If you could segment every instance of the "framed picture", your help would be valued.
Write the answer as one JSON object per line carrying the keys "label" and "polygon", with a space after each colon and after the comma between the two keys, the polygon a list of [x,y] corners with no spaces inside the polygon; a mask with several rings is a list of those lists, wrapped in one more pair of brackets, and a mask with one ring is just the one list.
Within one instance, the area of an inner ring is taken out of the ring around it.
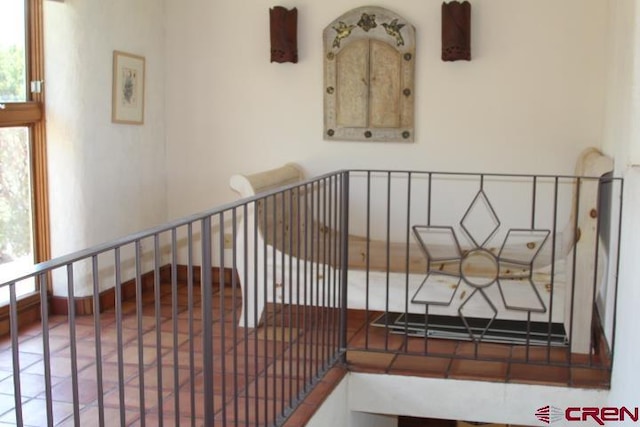
{"label": "framed picture", "polygon": [[113,51],[113,82],[112,105],[112,122],[116,123],[135,124],[143,124],[144,120],[144,97],[145,75],[145,58],[140,56],[118,51]]}

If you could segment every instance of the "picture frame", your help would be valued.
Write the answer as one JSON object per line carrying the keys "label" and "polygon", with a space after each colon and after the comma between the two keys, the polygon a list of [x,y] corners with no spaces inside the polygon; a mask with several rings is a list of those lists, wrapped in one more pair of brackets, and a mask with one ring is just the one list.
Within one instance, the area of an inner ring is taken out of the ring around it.
{"label": "picture frame", "polygon": [[133,124],[142,125],[144,121],[145,69],[145,57],[120,51],[113,50],[113,74],[112,97],[112,123]]}

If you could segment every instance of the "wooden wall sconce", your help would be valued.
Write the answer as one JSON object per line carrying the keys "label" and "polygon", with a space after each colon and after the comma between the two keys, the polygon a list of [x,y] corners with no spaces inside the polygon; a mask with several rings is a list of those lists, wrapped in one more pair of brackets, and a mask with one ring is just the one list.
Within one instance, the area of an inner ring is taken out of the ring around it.
{"label": "wooden wall sconce", "polygon": [[298,63],[297,38],[297,9],[295,8],[288,10],[280,5],[270,9],[270,29],[271,51],[271,62],[283,63],[287,62]]}
{"label": "wooden wall sconce", "polygon": [[471,4],[467,1],[460,2],[456,1],[442,4],[442,61],[471,60],[470,29],[471,11]]}

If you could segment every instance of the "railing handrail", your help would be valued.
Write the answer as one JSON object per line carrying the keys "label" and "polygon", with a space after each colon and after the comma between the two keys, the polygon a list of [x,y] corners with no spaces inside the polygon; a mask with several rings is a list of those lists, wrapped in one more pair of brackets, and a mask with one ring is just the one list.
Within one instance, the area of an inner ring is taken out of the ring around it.
{"label": "railing handrail", "polygon": [[77,251],[35,264],[26,268],[12,279],[8,281],[0,282],[0,289],[9,285],[76,262],[93,257],[108,251],[131,244],[137,241],[181,227],[240,207],[262,199],[286,192],[292,189],[312,184],[330,177],[339,175],[350,171],[342,169],[310,178],[300,182],[291,184],[221,205],[211,209],[169,221],[161,225],[131,234]]}
{"label": "railing handrail", "polygon": [[518,178],[581,179],[611,181],[623,181],[621,177],[605,177],[570,175],[536,174],[495,173],[473,172],[457,172],[391,169],[387,170],[379,169],[341,169],[313,177],[297,183],[293,183],[276,189],[270,190],[221,205],[211,209],[169,221],[161,225],[137,232],[77,251],[35,264],[26,268],[12,279],[0,283],[0,288],[76,262],[81,260],[86,259],[158,234],[166,232],[209,217],[217,215],[256,201],[323,180],[330,177],[346,173],[427,174],[433,176],[467,176],[490,177]]}
{"label": "railing handrail", "polygon": [[552,174],[529,174],[507,173],[467,172],[428,171],[422,170],[386,169],[350,169],[346,171],[350,173],[356,172],[361,173],[375,173],[396,174],[400,173],[407,174],[421,174],[432,175],[455,176],[490,177],[520,178],[571,179],[601,180],[606,181],[612,180],[617,181],[622,181],[623,177],[617,177],[613,176],[609,177],[568,174],[562,174],[558,175]]}

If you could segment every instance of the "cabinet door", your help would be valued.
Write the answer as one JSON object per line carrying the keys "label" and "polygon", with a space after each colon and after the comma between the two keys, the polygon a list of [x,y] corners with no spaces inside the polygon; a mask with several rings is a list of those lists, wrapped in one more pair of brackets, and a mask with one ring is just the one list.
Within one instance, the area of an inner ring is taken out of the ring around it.
{"label": "cabinet door", "polygon": [[399,128],[401,124],[400,118],[401,112],[400,108],[401,100],[401,56],[390,44],[376,40],[370,40],[370,72],[369,111],[369,126],[376,128]]}
{"label": "cabinet door", "polygon": [[336,90],[335,95],[337,99],[336,105],[337,125],[341,127],[347,127],[364,128],[368,126],[368,120],[369,78],[369,40],[363,39],[351,43],[340,52],[336,60]]}

